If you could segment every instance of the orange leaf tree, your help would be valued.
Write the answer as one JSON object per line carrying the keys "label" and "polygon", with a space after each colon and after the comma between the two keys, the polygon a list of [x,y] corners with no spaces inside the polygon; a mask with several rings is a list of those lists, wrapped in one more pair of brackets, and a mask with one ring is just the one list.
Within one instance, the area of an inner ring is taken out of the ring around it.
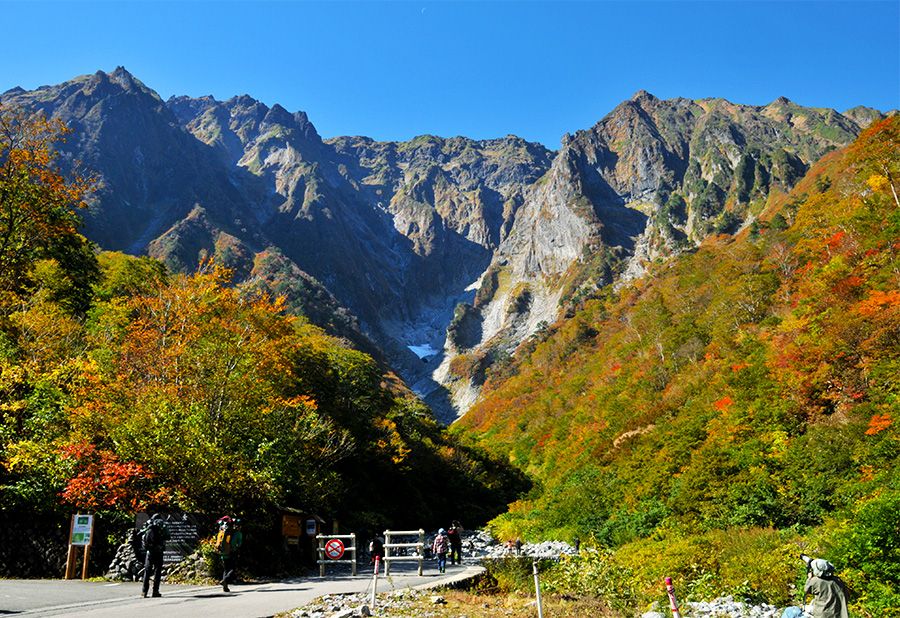
{"label": "orange leaf tree", "polygon": [[[303,503],[333,480],[332,464],[350,454],[353,444],[346,432],[321,413],[299,376],[297,358],[321,336],[299,319],[283,315],[281,302],[262,297],[249,300],[228,285],[229,272],[208,266],[192,276],[179,275],[158,284],[153,292],[98,305],[92,330],[94,363],[87,364],[72,413],[73,439],[91,441],[100,449],[113,450],[121,460],[139,462],[166,488],[175,504],[184,508],[206,510],[239,510],[284,501]],[[315,496],[328,500],[327,492]]]}
{"label": "orange leaf tree", "polygon": [[75,231],[80,220],[74,211],[85,205],[84,199],[90,185],[89,181],[79,177],[68,179],[53,167],[57,156],[52,146],[67,134],[68,130],[61,121],[27,116],[23,112],[0,107],[0,294],[20,294],[32,285],[32,268],[38,259],[56,259],[76,285],[69,287],[75,298],[71,298],[74,309],[85,310],[89,301],[90,286],[97,278],[99,272],[88,242]]}

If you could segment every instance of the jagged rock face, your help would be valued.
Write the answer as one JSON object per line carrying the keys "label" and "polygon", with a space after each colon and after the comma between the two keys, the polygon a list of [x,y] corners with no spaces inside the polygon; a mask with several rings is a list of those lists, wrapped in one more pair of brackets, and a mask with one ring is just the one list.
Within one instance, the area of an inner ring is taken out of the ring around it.
{"label": "jagged rock face", "polygon": [[483,363],[461,362],[455,364],[476,371],[458,376],[454,371],[454,355],[483,359],[507,354],[545,322],[553,322],[563,305],[582,290],[612,282],[610,263],[618,263],[620,276],[635,277],[643,272],[642,263],[694,246],[711,233],[735,232],[761,209],[771,189],[788,191],[825,152],[848,143],[880,113],[863,108],[853,111],[854,119],[829,110],[800,107],[783,98],[763,107],[736,105],[720,99],[661,101],[642,90],[591,128],[566,137],[547,175],[526,190],[509,232],[499,246],[489,271],[510,283],[495,288],[479,304],[456,313],[465,316],[465,332],[482,332],[480,344],[461,351],[452,339],[446,347],[447,357],[436,373],[442,382],[450,385],[458,401],[472,401],[477,394]]}
{"label": "jagged rock face", "polygon": [[24,107],[65,121],[74,131],[61,150],[70,166],[88,170],[97,177],[97,190],[92,207],[85,217],[85,232],[105,248],[135,252],[144,250],[148,243],[191,212],[197,204],[217,204],[222,215],[221,224],[230,226],[237,218],[244,202],[232,186],[224,180],[224,173],[204,146],[186,134],[158,96],[120,67],[111,74],[100,72],[56,86],[47,86],[32,92],[19,91],[2,95],[3,104]]}
{"label": "jagged rock face", "polygon": [[[250,284],[288,291],[297,307],[323,325],[365,347],[364,330],[376,341],[402,375],[437,406],[442,420],[450,420],[474,401],[489,366],[557,316],[568,304],[619,276],[640,275],[643,262],[693,247],[710,233],[734,232],[756,215],[772,189],[786,190],[827,150],[849,143],[862,127],[883,116],[873,109],[855,108],[842,115],[832,110],[803,108],[781,98],[764,107],[739,106],[720,99],[662,101],[641,90],[589,129],[566,136],[558,153],[513,136],[491,140],[421,136],[407,142],[379,142],[363,137],[321,138],[305,113],[268,106],[245,95],[228,99],[173,97],[166,103],[123,68],[28,92],[17,88],[1,95],[2,102],[61,118],[76,131],[62,151],[71,166],[77,160],[96,173],[100,184],[86,219],[86,234],[105,248],[157,255],[174,268],[191,269],[206,255],[226,264]],[[411,345],[443,351],[420,360],[406,348]]]}
{"label": "jagged rock face", "polygon": [[335,149],[343,173],[370,205],[389,214],[395,229],[407,240],[414,255],[411,272],[406,284],[427,293],[445,294],[448,288],[468,285],[484,270],[512,221],[517,201],[523,190],[543,174],[549,166],[552,153],[541,146],[513,137],[478,142],[464,138],[443,139],[430,136],[423,136],[406,143],[380,143],[364,138],[337,138],[329,142]]}
{"label": "jagged rock face", "polygon": [[[305,279],[294,304],[336,334],[364,345],[365,339],[354,320],[333,317],[340,305],[321,284],[292,264],[280,264],[275,277],[269,268],[273,260],[256,259],[270,255],[272,242],[266,228],[277,211],[276,203],[262,181],[242,167],[222,164],[225,151],[213,140],[199,140],[183,128],[179,119],[191,106],[196,113],[215,112],[218,104],[210,98],[180,101],[174,112],[152,91],[121,67],[109,74],[102,72],[28,92],[18,88],[0,95],[2,104],[61,119],[74,131],[60,148],[63,164],[97,179],[97,189],[91,197],[83,232],[103,248],[148,254],[161,259],[175,270],[193,270],[202,258],[211,257],[235,270],[236,277],[280,286],[286,275],[298,270]],[[262,114],[251,132],[236,127],[234,134],[257,140],[280,118],[287,117],[293,124],[301,124],[306,115],[291,115],[283,110],[265,110],[274,114]],[[320,141],[307,120],[307,128],[300,127],[301,138]],[[247,97],[233,100],[235,109],[245,106],[251,116],[253,105]]]}

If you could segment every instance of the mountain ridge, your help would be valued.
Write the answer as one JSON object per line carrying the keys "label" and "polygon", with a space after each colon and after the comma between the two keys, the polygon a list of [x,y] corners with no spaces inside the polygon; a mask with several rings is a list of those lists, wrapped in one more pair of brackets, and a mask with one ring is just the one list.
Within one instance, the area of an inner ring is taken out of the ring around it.
{"label": "mountain ridge", "polygon": [[[771,190],[786,191],[821,154],[852,139],[862,125],[833,111],[799,107],[781,98],[764,107],[742,106],[719,99],[663,101],[641,90],[590,128],[566,135],[558,152],[513,136],[484,140],[419,136],[402,143],[347,136],[322,139],[304,111],[292,113],[277,104],[270,107],[244,94],[221,102],[212,97],[160,97],[122,67],[31,91],[9,90],[1,100],[60,117],[75,127],[78,142],[64,146],[69,160],[81,159],[99,171],[101,187],[86,218],[86,233],[106,248],[150,253],[177,269],[192,269],[203,256],[218,256],[239,273],[252,273],[254,256],[275,249],[321,284],[359,319],[360,328],[382,347],[398,371],[450,422],[478,396],[481,370],[470,376],[459,368],[491,365],[573,303],[623,275],[638,276],[642,264],[695,246],[712,231],[734,231],[752,220]],[[479,340],[461,348],[446,336],[459,312],[467,314],[470,334],[481,332]],[[877,110],[853,108],[860,123],[882,116]],[[437,352],[420,360],[409,348],[424,346]],[[497,279],[497,288],[479,291],[488,277]]]}

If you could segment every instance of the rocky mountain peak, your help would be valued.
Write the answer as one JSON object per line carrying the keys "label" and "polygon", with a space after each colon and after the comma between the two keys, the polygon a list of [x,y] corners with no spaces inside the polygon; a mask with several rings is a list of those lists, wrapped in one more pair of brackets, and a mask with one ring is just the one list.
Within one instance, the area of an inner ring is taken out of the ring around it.
{"label": "rocky mountain peak", "polygon": [[659,101],[659,99],[644,89],[640,89],[631,96],[630,100],[636,102],[655,102]]}
{"label": "rocky mountain peak", "polygon": [[192,119],[219,103],[212,95],[201,96],[196,98],[182,95],[178,96],[172,95],[166,102],[167,107],[175,114],[181,124],[185,125]]}
{"label": "rocky mountain peak", "polygon": [[321,142],[321,138],[305,112],[299,111],[293,114],[276,102],[268,111],[263,120],[263,124],[278,125],[286,128],[295,129],[306,139],[317,142]]}

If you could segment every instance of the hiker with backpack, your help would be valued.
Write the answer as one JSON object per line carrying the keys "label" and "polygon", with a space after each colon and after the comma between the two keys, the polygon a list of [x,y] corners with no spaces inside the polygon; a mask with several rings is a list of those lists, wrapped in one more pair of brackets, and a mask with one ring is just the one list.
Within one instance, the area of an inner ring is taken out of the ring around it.
{"label": "hiker with backpack", "polygon": [[439,572],[444,574],[446,565],[446,560],[449,544],[449,540],[445,529],[440,528],[437,535],[434,540],[432,547],[432,552],[437,558]]}
{"label": "hiker with backpack", "polygon": [[376,560],[383,564],[385,553],[384,542],[381,537],[376,534],[370,542],[369,546],[370,560],[370,565],[374,565]]}
{"label": "hiker with backpack", "polygon": [[239,519],[234,519],[226,515],[218,520],[219,530],[216,539],[216,548],[219,554],[222,565],[223,573],[221,583],[224,592],[230,592],[228,584],[232,579],[235,571],[236,555],[242,543],[242,533]]}
{"label": "hiker with backpack", "polygon": [[459,521],[454,520],[451,526],[448,530],[447,535],[449,540],[450,550],[450,559],[451,565],[457,564],[461,564],[462,539],[461,537],[462,527]]}
{"label": "hiker with backpack", "polygon": [[142,597],[146,598],[148,594],[151,571],[153,572],[153,582],[152,597],[161,597],[159,589],[162,572],[164,553],[166,542],[169,538],[168,527],[162,515],[156,512],[147,522],[140,531],[141,544],[145,554],[144,569],[142,583]]}

